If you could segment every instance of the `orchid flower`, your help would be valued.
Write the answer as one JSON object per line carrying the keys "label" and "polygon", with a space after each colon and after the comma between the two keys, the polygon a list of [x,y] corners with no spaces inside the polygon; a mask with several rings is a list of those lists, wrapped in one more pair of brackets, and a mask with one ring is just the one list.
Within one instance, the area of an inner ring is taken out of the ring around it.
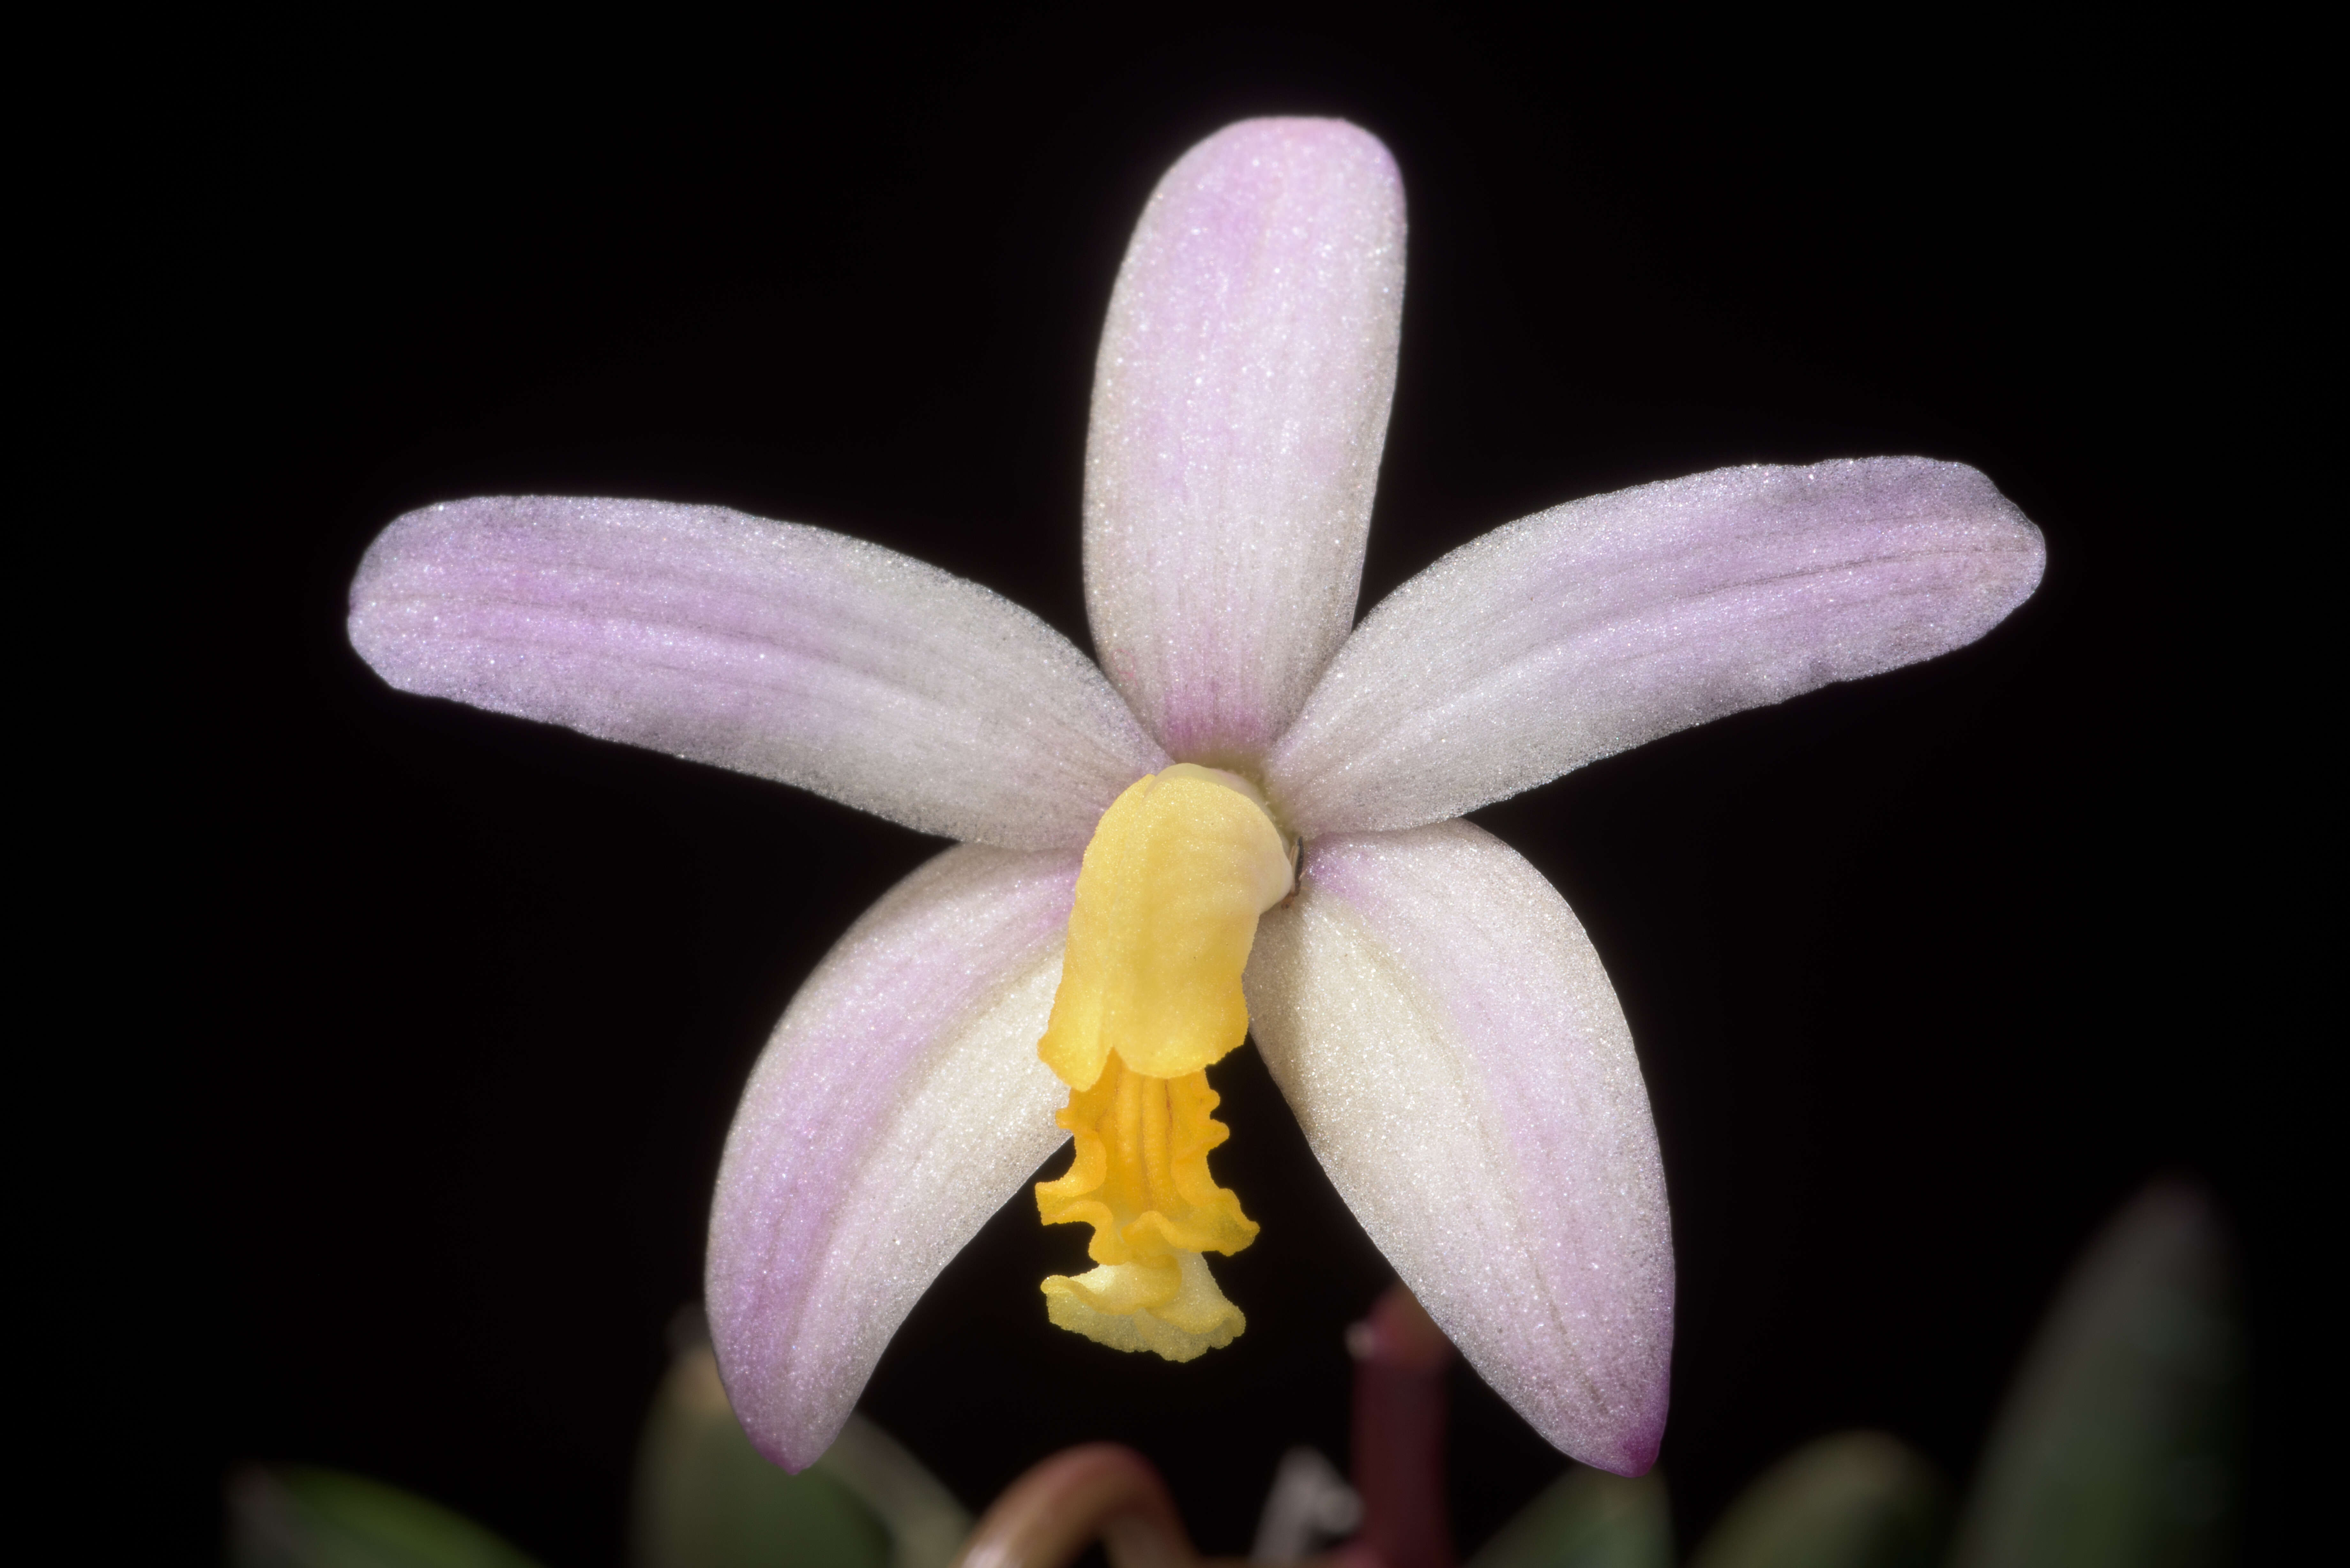
{"label": "orchid flower", "polygon": [[1337,120],[1264,119],[1233,125],[1191,150],[1155,189],[1117,278],[1099,354],[1083,489],[1084,582],[1099,667],[1040,620],[988,590],[858,539],[705,506],[614,500],[476,498],[408,514],[373,543],[351,588],[351,641],[390,684],[776,779],[959,842],[910,875],[853,926],[797,992],[751,1076],[726,1145],[711,1223],[706,1301],[729,1397],[762,1451],[798,1469],[837,1434],[891,1334],[955,1251],[1073,1134],[1071,1169],[1035,1189],[1044,1220],[1091,1223],[1093,1271],[1043,1282],[1051,1320],[1116,1347],[1189,1359],[1243,1330],[1203,1256],[1248,1246],[1257,1229],[1207,1165],[1223,1137],[1205,1070],[1250,1033],[1335,1187],[1444,1334],[1540,1433],[1572,1456],[1627,1474],[1652,1462],[1665,1419],[1674,1286],[1665,1178],[1633,1041],[1597,953],[1563,898],[1532,866],[1462,815],[1683,726],[1944,653],[1983,634],[2033,590],[2043,563],[2039,533],[1972,468],[1909,457],[1731,468],[1564,504],[1498,529],[1442,558],[1354,625],[1365,540],[1396,369],[1406,234],[1400,178],[1376,138]]}

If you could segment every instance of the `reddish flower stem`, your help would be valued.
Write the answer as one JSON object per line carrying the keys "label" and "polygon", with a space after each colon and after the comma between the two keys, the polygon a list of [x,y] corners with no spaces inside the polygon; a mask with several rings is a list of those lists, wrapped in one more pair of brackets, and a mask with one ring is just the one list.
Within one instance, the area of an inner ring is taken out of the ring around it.
{"label": "reddish flower stem", "polygon": [[[1444,1500],[1443,1447],[1450,1344],[1408,1291],[1397,1283],[1380,1297],[1365,1321],[1349,1326],[1347,1342],[1356,1362],[1353,1422],[1353,1483],[1363,1502],[1360,1533],[1328,1556],[1310,1561],[1298,1568],[1456,1568]],[[1156,1469],[1130,1448],[1102,1442],[1062,1450],[1024,1473],[988,1509],[965,1544],[954,1568],[1066,1568],[1097,1539],[1103,1542],[1112,1568],[1246,1568],[1236,1560],[1199,1557]]]}
{"label": "reddish flower stem", "polygon": [[1355,1358],[1352,1481],[1364,1504],[1362,1530],[1337,1555],[1362,1561],[1363,1568],[1455,1568],[1445,1501],[1443,1448],[1446,1415],[1446,1372],[1453,1352],[1450,1344],[1412,1295],[1399,1282],[1381,1294],[1366,1321],[1350,1326],[1347,1343]]}
{"label": "reddish flower stem", "polygon": [[1200,1562],[1157,1470],[1138,1453],[1120,1445],[1101,1443],[1065,1449],[1028,1470],[998,1498],[973,1529],[955,1568],[1066,1568],[1097,1538],[1103,1542],[1112,1568],[1199,1568]]}

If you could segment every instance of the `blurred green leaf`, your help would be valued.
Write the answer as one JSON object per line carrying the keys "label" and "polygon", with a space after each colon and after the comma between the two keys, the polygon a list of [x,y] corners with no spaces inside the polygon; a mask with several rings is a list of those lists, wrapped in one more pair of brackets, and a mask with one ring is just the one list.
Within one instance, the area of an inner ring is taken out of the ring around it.
{"label": "blurred green leaf", "polygon": [[2243,1355],[2230,1247],[2210,1199],[2199,1188],[2168,1180],[2146,1189],[2098,1237],[2068,1279],[2001,1412],[1961,1521],[1955,1568],[2195,1568],[2232,1560],[2239,1484]]}
{"label": "blurred green leaf", "polygon": [[1816,1439],[1782,1460],[1746,1488],[1703,1542],[1690,1568],[1930,1568],[1948,1535],[1948,1490],[1929,1462],[1893,1437],[1873,1432],[1849,1432]]}
{"label": "blurred green leaf", "polygon": [[1576,1466],[1535,1498],[1474,1556],[1468,1568],[1672,1568],[1674,1557],[1668,1494],[1658,1472],[1629,1480],[1592,1469]]}
{"label": "blurred green leaf", "polygon": [[769,1462],[750,1445],[727,1401],[707,1341],[690,1332],[653,1402],[639,1458],[634,1518],[634,1560],[638,1568],[945,1568],[969,1531],[970,1518],[946,1490],[880,1429],[855,1417],[834,1449],[807,1471],[795,1477]]}
{"label": "blurred green leaf", "polygon": [[970,1533],[974,1521],[949,1490],[879,1426],[853,1413],[840,1435],[813,1469],[843,1484],[881,1521],[891,1540],[891,1568],[949,1568]]}
{"label": "blurred green leaf", "polygon": [[236,1568],[537,1568],[534,1561],[484,1528],[432,1501],[381,1482],[340,1471],[313,1467],[250,1467],[232,1477],[228,1490],[231,1563]]}

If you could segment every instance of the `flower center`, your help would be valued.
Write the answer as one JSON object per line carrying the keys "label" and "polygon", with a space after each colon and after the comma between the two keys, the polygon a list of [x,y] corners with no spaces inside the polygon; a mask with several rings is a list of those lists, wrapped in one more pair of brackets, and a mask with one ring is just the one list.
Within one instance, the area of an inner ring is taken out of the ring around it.
{"label": "flower center", "polygon": [[1218,1289],[1201,1253],[1240,1251],[1259,1230],[1208,1173],[1207,1154],[1230,1136],[1210,1115],[1219,1102],[1203,1070],[1244,1041],[1248,1020],[1241,982],[1260,914],[1289,894],[1294,856],[1258,793],[1239,776],[1185,763],[1137,781],[1105,813],[1086,852],[1077,882],[1061,983],[1038,1054],[1072,1090],[1056,1122],[1073,1135],[1076,1152],[1067,1173],[1035,1188],[1044,1223],[1087,1221],[1096,1229],[1087,1251],[1098,1267],[1078,1277],[1053,1276],[1042,1282],[1052,1322],[1112,1346],[1186,1361],[1238,1335],[1246,1320]]}

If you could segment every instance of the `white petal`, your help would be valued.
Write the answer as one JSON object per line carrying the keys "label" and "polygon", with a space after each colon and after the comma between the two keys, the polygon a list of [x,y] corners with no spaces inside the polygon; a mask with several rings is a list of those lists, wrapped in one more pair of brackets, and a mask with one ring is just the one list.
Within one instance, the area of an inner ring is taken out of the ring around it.
{"label": "white petal", "polygon": [[1282,119],[1234,124],[1191,150],[1159,182],[1137,228],[1115,286],[1097,363],[1085,483],[1085,566],[1090,619],[1103,664],[1152,733],[1180,761],[1252,762],[1282,732],[1351,626],[1394,379],[1403,280],[1404,217],[1400,181],[1386,149],[1371,135],[1338,120]]}
{"label": "white petal", "polygon": [[880,546],[816,528],[765,521],[714,507],[626,501],[487,497],[427,508],[395,520],[372,545],[350,589],[352,645],[390,684],[793,784],[924,831],[1018,848],[1081,847],[1118,792],[1166,760],[1089,660],[1035,616],[988,590]]}
{"label": "white petal", "polygon": [[1653,1459],[1665,1420],[1674,1290],[1667,1198],[1655,1131],[1629,1032],[1596,953],[1562,898],[1523,858],[1476,826],[1455,821],[1403,833],[1361,835],[1311,843],[1298,898],[1263,918],[1246,979],[1252,1023],[1263,1054],[1330,1179],[1404,1281],[1474,1367],[1544,1436],[1576,1459],[1620,1473],[1640,1473]]}
{"label": "white petal", "polygon": [[2041,535],[1980,472],[1962,465],[1907,457],[1721,470],[1568,504],[1494,531],[1444,557],[1376,607],[1340,652],[1265,766],[1266,786],[1300,833],[1402,828],[1458,815],[1596,759],[1707,720],[1939,655],[1979,638],[2031,594],[2043,566]]}
{"label": "white petal", "polygon": [[728,1395],[755,1445],[792,1470],[814,1462],[837,1433],[890,1337],[938,1272],[1066,1137],[1053,1122],[1066,1092],[1035,1054],[1057,984],[1078,859],[1075,854],[1028,855],[966,846],[946,851],[894,888],[845,935],[795,998],[753,1074],[727,1141],[712,1216],[706,1303]]}

